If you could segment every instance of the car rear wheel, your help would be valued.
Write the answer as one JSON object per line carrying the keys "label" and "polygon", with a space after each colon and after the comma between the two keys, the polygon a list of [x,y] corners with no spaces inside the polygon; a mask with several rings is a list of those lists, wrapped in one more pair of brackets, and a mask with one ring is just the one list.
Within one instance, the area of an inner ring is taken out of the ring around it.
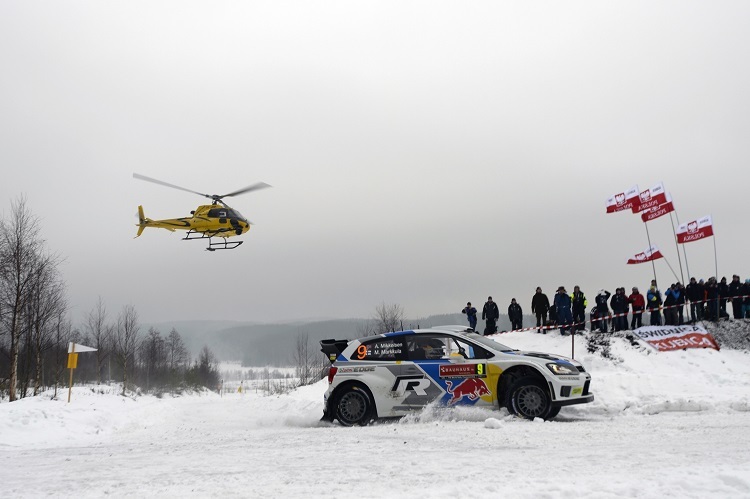
{"label": "car rear wheel", "polygon": [[351,386],[344,389],[337,399],[336,406],[336,418],[343,426],[351,426],[356,425],[365,426],[370,422],[372,409],[373,405],[370,397],[366,390],[358,386]]}
{"label": "car rear wheel", "polygon": [[532,377],[525,377],[516,381],[510,388],[506,405],[510,413],[527,419],[542,418],[548,418],[552,408],[549,392],[540,381]]}

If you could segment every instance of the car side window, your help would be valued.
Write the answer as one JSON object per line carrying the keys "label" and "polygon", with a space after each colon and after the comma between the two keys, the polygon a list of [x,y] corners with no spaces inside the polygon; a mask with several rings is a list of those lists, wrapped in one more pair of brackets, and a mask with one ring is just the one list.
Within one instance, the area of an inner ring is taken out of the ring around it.
{"label": "car side window", "polygon": [[366,360],[371,361],[375,360],[382,361],[396,361],[405,359],[403,338],[397,337],[389,337],[365,342],[358,346],[351,358],[354,360]]}
{"label": "car side window", "polygon": [[489,358],[488,353],[484,348],[469,342],[456,338],[452,338],[449,344],[449,354],[452,356],[460,356],[467,359],[485,359]]}
{"label": "car side window", "polygon": [[410,360],[428,360],[447,359],[449,356],[447,344],[448,337],[436,335],[414,335],[406,338],[408,354]]}

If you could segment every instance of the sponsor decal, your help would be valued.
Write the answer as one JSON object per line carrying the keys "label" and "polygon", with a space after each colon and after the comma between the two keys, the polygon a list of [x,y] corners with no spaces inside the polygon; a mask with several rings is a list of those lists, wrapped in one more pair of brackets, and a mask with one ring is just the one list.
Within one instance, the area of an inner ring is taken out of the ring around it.
{"label": "sponsor decal", "polygon": [[581,395],[583,391],[583,387],[574,387],[571,392],[571,395],[575,396],[576,395]]}
{"label": "sponsor decal", "polygon": [[640,328],[634,331],[636,335],[658,351],[669,351],[680,350],[690,348],[710,348],[719,350],[718,344],[711,334],[707,330],[701,326],[696,325],[694,326],[648,326]]}
{"label": "sponsor decal", "polygon": [[479,377],[486,377],[486,364],[448,364],[448,365],[439,365],[439,378],[456,378]]}
{"label": "sponsor decal", "polygon": [[375,366],[370,366],[366,367],[340,367],[337,372],[340,374],[343,373],[354,373],[367,372],[371,372],[375,371]]}
{"label": "sponsor decal", "polygon": [[449,406],[461,401],[465,396],[471,401],[475,401],[483,396],[492,394],[483,379],[479,378],[468,378],[454,386],[452,381],[446,380],[448,388],[447,391],[451,396],[451,398],[448,402]]}
{"label": "sponsor decal", "polygon": [[413,392],[417,395],[423,396],[427,395],[426,389],[431,385],[430,380],[425,378],[423,375],[413,375],[411,376],[401,376],[397,378],[392,388],[392,392],[399,393]]}

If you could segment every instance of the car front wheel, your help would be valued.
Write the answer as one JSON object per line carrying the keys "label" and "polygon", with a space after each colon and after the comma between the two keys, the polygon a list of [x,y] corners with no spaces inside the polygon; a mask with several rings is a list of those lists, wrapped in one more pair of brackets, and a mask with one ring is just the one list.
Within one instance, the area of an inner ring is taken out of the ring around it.
{"label": "car front wheel", "polygon": [[369,395],[364,389],[358,386],[346,387],[337,399],[336,408],[336,417],[343,426],[352,426],[357,425],[364,426],[368,424],[371,418],[372,407],[373,405]]}
{"label": "car front wheel", "polygon": [[542,418],[547,418],[551,411],[551,402],[549,393],[541,383],[534,378],[528,377],[524,377],[515,382],[511,387],[506,405],[510,413],[527,419]]}

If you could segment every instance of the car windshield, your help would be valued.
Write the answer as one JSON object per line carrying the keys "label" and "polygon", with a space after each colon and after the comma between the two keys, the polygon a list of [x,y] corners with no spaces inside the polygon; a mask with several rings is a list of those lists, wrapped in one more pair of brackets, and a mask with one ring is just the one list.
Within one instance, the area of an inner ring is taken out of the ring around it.
{"label": "car windshield", "polygon": [[510,351],[514,351],[514,349],[496,341],[484,337],[476,333],[466,333],[465,336],[470,339],[492,350],[504,352]]}

